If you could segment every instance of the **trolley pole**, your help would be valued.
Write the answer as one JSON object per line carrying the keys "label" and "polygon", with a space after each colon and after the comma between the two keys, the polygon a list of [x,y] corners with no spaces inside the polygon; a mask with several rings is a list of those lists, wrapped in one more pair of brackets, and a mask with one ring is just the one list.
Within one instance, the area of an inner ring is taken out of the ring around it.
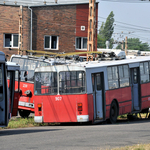
{"label": "trolley pole", "polygon": [[125,53],[127,56],[127,36],[125,39]]}
{"label": "trolley pole", "polygon": [[[87,45],[87,52],[91,52],[95,51],[95,37],[96,33],[95,35],[96,20],[95,17],[96,19],[96,0],[89,0],[89,9],[88,24],[88,30]],[[93,55],[87,54],[87,62],[90,56],[93,61]]]}

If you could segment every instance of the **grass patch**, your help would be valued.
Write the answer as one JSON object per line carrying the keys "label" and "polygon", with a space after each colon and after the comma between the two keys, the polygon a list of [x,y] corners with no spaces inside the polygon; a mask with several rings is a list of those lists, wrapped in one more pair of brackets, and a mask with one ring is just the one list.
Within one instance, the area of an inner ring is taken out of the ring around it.
{"label": "grass patch", "polygon": [[7,127],[1,128],[0,129],[5,129],[20,128],[30,127],[43,126],[47,126],[52,124],[44,123],[35,123],[34,121],[34,117],[24,118],[18,118],[14,117],[16,118],[11,118]]}
{"label": "grass patch", "polygon": [[[142,119],[147,118],[149,114],[148,115],[145,113],[141,113],[139,114],[138,112],[137,117],[137,118],[141,118]],[[127,119],[127,115],[129,114],[126,114],[118,116],[118,119]],[[135,116],[135,114],[132,115]]]}
{"label": "grass patch", "polygon": [[119,119],[127,119],[127,114],[122,115],[118,116]]}
{"label": "grass patch", "polygon": [[136,144],[138,145],[128,146],[119,148],[111,149],[114,150],[150,150],[150,144]]}

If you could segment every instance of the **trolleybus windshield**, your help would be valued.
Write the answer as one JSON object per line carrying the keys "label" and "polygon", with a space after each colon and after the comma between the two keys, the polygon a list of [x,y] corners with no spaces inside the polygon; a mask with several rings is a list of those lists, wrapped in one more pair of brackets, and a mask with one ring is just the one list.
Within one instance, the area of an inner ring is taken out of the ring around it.
{"label": "trolleybus windshield", "polygon": [[35,68],[45,66],[50,66],[50,63],[45,62],[38,60],[31,59],[25,58],[13,57],[12,60],[12,62],[18,63],[20,65],[21,75],[21,81],[25,81],[25,78],[27,78],[27,81],[32,81],[33,83],[34,79],[33,81],[34,77],[34,72]]}
{"label": "trolleybus windshield", "polygon": [[[38,94],[45,95],[45,94],[52,95],[56,95],[58,93],[58,89],[59,89],[59,94],[78,94],[85,93],[85,72],[83,71],[62,71],[64,72],[59,72],[59,76],[58,77],[56,72],[36,72],[35,75],[35,95],[40,95]],[[58,88],[57,88],[57,84],[60,87]],[[59,77],[59,79],[56,78]]]}

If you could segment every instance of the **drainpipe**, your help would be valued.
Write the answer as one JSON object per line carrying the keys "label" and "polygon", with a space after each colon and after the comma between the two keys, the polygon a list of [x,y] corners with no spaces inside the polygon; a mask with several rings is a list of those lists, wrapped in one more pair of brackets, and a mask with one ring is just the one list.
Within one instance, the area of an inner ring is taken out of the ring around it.
{"label": "drainpipe", "polygon": [[31,12],[31,24],[30,37],[30,50],[32,50],[32,10],[28,5],[28,8]]}

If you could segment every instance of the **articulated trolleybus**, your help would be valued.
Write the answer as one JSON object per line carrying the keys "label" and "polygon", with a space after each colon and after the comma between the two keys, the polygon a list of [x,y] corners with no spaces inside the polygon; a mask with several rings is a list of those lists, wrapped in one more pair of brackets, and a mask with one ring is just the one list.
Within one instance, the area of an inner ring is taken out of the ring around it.
{"label": "articulated trolleybus", "polygon": [[29,116],[30,114],[30,112],[34,112],[34,72],[35,68],[43,66],[49,66],[54,64],[57,63],[59,64],[59,62],[55,62],[54,59],[47,59],[40,57],[29,56],[23,55],[12,55],[10,61],[17,63],[20,65],[21,75],[20,87],[22,95],[20,97],[18,107],[19,112],[20,116],[24,118]]}
{"label": "articulated trolleybus", "polygon": [[[0,127],[6,127],[8,124],[9,120],[11,117],[12,116],[16,116],[17,114],[18,107],[19,95],[19,76],[20,66],[14,63],[10,62],[6,62],[5,55],[3,52],[0,52]],[[17,89],[15,89],[15,74],[18,75],[18,82]],[[7,80],[7,76],[8,78],[8,83]]]}
{"label": "articulated trolleybus", "polygon": [[147,112],[150,106],[150,57],[146,56],[133,59],[128,59],[115,61],[85,62],[67,65],[56,66],[40,67],[35,70],[34,89],[35,99],[34,103],[35,109],[35,114],[34,118],[35,122],[44,122],[48,123],[55,122],[61,123],[66,122],[92,122],[94,123],[104,121],[107,119],[109,119],[111,123],[116,123],[118,115],[126,114],[130,114],[137,113],[143,111]]}

